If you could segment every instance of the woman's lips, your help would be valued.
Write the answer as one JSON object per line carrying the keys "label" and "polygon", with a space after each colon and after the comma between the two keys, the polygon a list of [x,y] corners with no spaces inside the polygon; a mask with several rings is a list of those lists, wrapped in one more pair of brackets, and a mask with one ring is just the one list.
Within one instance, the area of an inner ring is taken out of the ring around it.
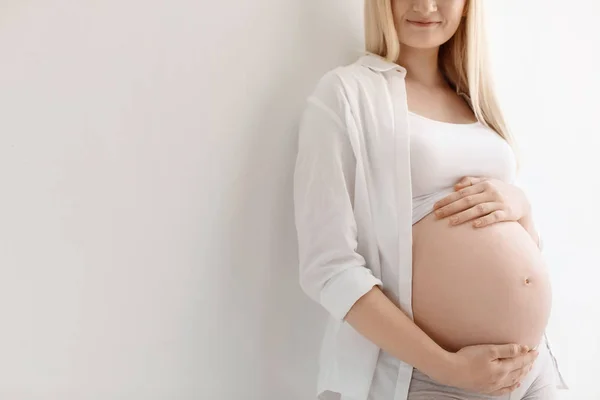
{"label": "woman's lips", "polygon": [[411,24],[420,27],[432,27],[437,26],[442,22],[430,21],[416,21],[406,20]]}

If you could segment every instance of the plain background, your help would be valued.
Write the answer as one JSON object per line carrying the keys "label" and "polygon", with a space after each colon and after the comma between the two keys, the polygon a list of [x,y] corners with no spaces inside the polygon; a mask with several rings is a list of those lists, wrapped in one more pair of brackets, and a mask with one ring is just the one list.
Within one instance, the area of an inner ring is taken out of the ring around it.
{"label": "plain background", "polygon": [[[298,115],[317,79],[329,68],[353,61],[362,48],[362,0],[232,0],[223,2],[188,0],[2,0],[0,8],[0,398],[10,400],[209,399],[305,400],[314,398],[316,359],[325,313],[298,289],[291,188]],[[491,10],[490,28],[498,90],[523,150],[524,176],[546,244],[546,254],[554,282],[555,304],[549,331],[572,391],[562,399],[598,399],[597,361],[600,356],[600,306],[598,241],[600,180],[599,95],[600,6],[596,0],[487,0]]]}

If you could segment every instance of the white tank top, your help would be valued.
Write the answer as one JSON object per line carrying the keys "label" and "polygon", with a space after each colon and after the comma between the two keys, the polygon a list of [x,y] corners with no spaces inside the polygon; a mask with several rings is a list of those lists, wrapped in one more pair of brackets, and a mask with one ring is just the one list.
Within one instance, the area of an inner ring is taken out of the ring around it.
{"label": "white tank top", "polygon": [[410,154],[413,204],[412,209],[413,225],[433,211],[433,204],[454,191],[454,185],[465,176],[487,177],[512,182],[516,172],[516,159],[513,151],[509,144],[493,130],[478,122],[466,124],[456,124],[437,121],[409,112]]}

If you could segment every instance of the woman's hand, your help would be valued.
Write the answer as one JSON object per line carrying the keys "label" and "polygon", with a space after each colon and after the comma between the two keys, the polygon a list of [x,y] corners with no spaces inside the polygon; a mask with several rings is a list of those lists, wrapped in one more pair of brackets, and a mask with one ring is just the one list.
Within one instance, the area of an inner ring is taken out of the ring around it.
{"label": "woman's hand", "polygon": [[465,347],[456,353],[450,353],[450,361],[438,376],[430,376],[440,383],[479,393],[499,396],[510,393],[519,387],[522,379],[528,374],[539,354],[536,350],[530,350],[525,346],[513,344],[506,345],[478,345]]}
{"label": "woman's hand", "polygon": [[504,221],[519,221],[528,216],[530,209],[530,205],[523,191],[516,186],[504,182],[500,180],[474,177],[465,177],[455,185],[455,192],[434,204],[434,211],[438,219],[450,217],[450,225],[458,225],[473,220],[473,226],[477,228]]}

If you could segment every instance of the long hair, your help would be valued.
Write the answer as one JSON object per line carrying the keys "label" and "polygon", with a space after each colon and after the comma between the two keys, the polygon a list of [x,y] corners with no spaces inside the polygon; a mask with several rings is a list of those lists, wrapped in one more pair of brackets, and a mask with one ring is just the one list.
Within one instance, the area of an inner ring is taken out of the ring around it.
{"label": "long hair", "polygon": [[[458,94],[468,96],[469,103],[477,119],[482,123],[496,132],[509,143],[516,153],[516,144],[506,124],[493,89],[493,84],[490,72],[486,43],[487,39],[484,27],[484,0],[467,0],[466,7],[466,14],[453,37],[440,47],[439,58],[439,66],[449,83]],[[400,55],[400,44],[394,22],[391,0],[365,0],[365,42],[367,51],[380,56],[395,63]]]}

